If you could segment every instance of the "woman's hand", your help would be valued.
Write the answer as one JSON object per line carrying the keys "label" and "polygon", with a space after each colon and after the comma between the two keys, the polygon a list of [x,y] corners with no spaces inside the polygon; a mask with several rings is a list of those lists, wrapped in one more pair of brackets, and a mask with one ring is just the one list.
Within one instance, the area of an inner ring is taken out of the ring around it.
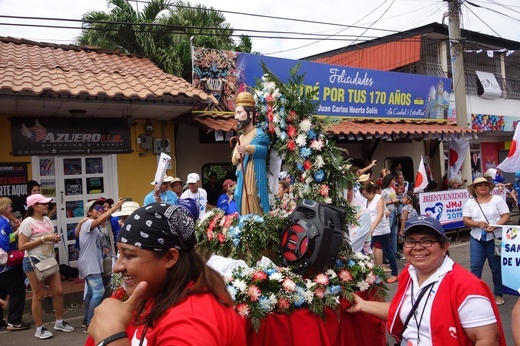
{"label": "woman's hand", "polygon": [[106,338],[117,333],[126,331],[126,327],[130,324],[139,303],[145,295],[147,284],[146,282],[140,282],[136,287],[127,301],[123,302],[113,298],[105,299],[94,311],[94,315],[89,326],[88,331],[90,335],[94,340],[96,345]]}
{"label": "woman's hand", "polygon": [[353,293],[353,298],[352,305],[347,309],[345,310],[348,311],[350,313],[362,312],[363,311],[362,308],[364,302],[365,304],[365,300],[357,295],[358,294]]}
{"label": "woman's hand", "polygon": [[44,242],[52,242],[56,243],[60,241],[61,238],[59,234],[55,233],[51,233],[53,234],[50,234],[42,236],[43,243]]}

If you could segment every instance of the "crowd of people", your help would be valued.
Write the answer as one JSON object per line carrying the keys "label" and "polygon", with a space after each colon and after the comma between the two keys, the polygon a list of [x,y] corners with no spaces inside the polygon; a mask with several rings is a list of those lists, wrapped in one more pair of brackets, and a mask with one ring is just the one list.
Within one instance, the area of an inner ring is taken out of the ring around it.
{"label": "crowd of people", "polygon": [[[88,345],[129,337],[151,344],[170,342],[191,337],[204,343],[210,340],[216,344],[245,345],[245,329],[232,308],[233,303],[221,276],[206,265],[195,251],[194,225],[209,208],[220,208],[227,215],[241,213],[235,197],[237,181],[227,178],[220,184],[211,173],[206,189],[202,188],[199,175],[191,172],[184,183],[180,178],[167,176],[146,196],[142,207],[135,201],[100,197],[87,203],[84,209],[85,217],[78,224],[74,233],[79,240],[79,278],[85,280],[83,328],[89,334]],[[490,194],[496,184],[490,179],[478,178],[467,187],[471,197],[464,209],[464,223],[471,228],[470,253],[471,271],[467,271],[449,258],[449,241],[441,224],[434,218],[421,216],[411,187],[397,165],[392,170],[382,169],[380,180],[373,182],[374,161],[363,169],[351,167],[358,178],[355,184],[350,185],[345,197],[356,213],[356,223],[349,226],[345,238],[351,243],[353,251],[373,256],[375,263],[386,268],[385,261],[389,264],[387,283],[397,283],[397,292],[389,303],[367,301],[355,295],[349,313],[365,312],[386,321],[388,330],[401,344],[425,342],[432,344],[506,344],[497,306],[504,304],[500,272],[500,257],[494,255],[494,240],[500,236],[492,225],[506,224],[509,218],[509,210],[503,199]],[[53,337],[52,333],[42,323],[42,307],[45,285],[52,291],[55,316],[53,330],[71,332],[75,329],[63,319],[63,292],[59,271],[40,282],[35,274],[33,265],[55,255],[53,246],[64,239],[56,233],[49,217],[52,199],[41,195],[36,188],[34,193],[27,198],[27,212],[21,223],[12,216],[11,199],[0,197],[0,246],[4,251],[19,250],[26,252],[21,264],[0,266],[0,308],[8,308],[7,322],[0,318],[0,323],[9,330],[22,330],[30,327],[22,318],[25,300],[24,278],[28,278],[33,294],[31,310],[36,328],[35,337],[42,339]],[[290,211],[298,202],[292,188],[292,178],[286,171],[279,175],[279,188],[274,203]],[[126,302],[107,298],[111,295],[110,279],[113,273],[121,273],[126,291],[130,297]],[[491,267],[494,287],[493,292],[480,279],[486,259]],[[407,263],[400,274],[396,261],[405,259]],[[205,310],[203,324],[199,315],[201,310]],[[141,271],[143,265],[154,270]]]}

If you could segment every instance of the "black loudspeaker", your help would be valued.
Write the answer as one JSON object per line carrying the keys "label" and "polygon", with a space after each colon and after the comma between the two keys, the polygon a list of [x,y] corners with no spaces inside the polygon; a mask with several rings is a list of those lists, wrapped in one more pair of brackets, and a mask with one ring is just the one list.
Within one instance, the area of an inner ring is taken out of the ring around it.
{"label": "black loudspeaker", "polygon": [[345,214],[343,210],[324,203],[321,203],[310,200],[303,200],[295,209],[291,215],[288,223],[281,235],[282,261],[283,266],[292,267],[295,272],[304,275],[310,275],[322,272],[334,266],[339,251],[343,240],[342,231],[342,226]]}

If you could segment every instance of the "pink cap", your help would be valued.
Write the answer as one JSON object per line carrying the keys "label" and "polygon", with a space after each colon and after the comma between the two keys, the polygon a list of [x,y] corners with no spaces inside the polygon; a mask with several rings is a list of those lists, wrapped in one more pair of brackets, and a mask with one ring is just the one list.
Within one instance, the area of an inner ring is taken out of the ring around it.
{"label": "pink cap", "polygon": [[47,198],[44,196],[40,194],[31,194],[33,195],[29,195],[26,200],[27,206],[28,207],[30,207],[37,203],[48,203],[52,201],[52,198]]}

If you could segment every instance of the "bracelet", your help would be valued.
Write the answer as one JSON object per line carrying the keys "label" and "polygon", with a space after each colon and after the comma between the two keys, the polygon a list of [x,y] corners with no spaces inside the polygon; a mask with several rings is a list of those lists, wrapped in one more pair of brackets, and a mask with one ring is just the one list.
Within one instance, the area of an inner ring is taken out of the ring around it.
{"label": "bracelet", "polygon": [[119,332],[117,333],[112,335],[106,338],[97,344],[96,346],[103,346],[107,345],[112,342],[123,338],[127,338],[128,337],[126,332]]}
{"label": "bracelet", "polygon": [[42,243],[45,243],[44,237],[42,234],[41,238],[40,238]]}

